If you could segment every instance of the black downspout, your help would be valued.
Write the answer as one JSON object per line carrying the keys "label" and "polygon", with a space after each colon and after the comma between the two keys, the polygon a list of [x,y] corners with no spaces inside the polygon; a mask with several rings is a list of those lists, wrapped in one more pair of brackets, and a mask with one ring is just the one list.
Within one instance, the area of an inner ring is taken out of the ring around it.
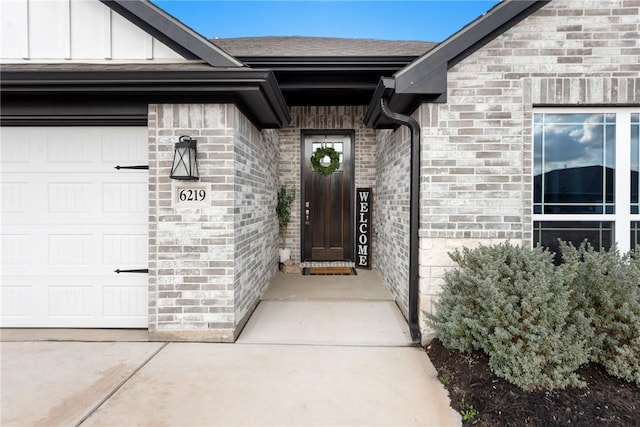
{"label": "black downspout", "polygon": [[410,197],[410,251],[409,284],[408,319],[411,336],[414,343],[421,343],[421,335],[419,325],[418,303],[419,295],[419,272],[418,268],[419,252],[419,207],[420,185],[420,127],[418,122],[412,117],[397,113],[390,110],[385,99],[381,97],[380,104],[382,114],[393,122],[399,124],[409,126],[411,133],[411,140]]}

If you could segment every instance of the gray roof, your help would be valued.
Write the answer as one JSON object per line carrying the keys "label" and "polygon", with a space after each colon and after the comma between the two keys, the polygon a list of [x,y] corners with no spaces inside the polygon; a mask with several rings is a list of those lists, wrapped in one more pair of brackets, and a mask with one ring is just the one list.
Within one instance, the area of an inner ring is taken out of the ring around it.
{"label": "gray roof", "polygon": [[285,36],[270,36],[266,37],[248,37],[217,39],[210,40],[216,45],[231,55],[238,57],[263,57],[267,56],[284,57],[317,56],[329,57],[338,56],[421,56],[438,44],[437,43],[421,41],[401,41],[370,39],[360,39],[317,37]]}

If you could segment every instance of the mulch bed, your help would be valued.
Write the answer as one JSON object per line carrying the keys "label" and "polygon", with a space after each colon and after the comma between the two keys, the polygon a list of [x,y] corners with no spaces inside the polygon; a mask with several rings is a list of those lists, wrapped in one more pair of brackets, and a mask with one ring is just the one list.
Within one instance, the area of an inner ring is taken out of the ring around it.
{"label": "mulch bed", "polygon": [[582,379],[587,382],[587,387],[582,389],[570,388],[562,390],[526,392],[495,376],[488,367],[488,358],[482,353],[466,354],[445,349],[438,340],[434,339],[426,349],[428,355],[437,370],[439,379],[448,391],[452,407],[458,411],[470,411],[471,405],[478,414],[468,421],[464,421],[465,426],[616,426],[640,426],[640,388],[632,384],[612,377],[600,366],[592,364],[585,366],[578,371]]}

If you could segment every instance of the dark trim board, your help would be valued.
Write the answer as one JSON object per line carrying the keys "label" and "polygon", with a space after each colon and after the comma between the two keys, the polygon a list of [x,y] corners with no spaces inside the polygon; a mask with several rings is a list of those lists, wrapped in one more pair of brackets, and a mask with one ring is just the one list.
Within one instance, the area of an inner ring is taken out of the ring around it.
{"label": "dark trim board", "polygon": [[148,107],[147,103],[121,102],[114,102],[110,103],[90,101],[71,102],[62,100],[50,99],[3,99],[0,120],[0,125],[5,126],[147,126],[148,120]]}
{"label": "dark trim board", "polygon": [[18,127],[33,126],[61,127],[64,126],[147,126],[147,118],[135,117],[113,116],[103,116],[97,115],[95,116],[64,116],[60,117],[44,116],[14,116],[0,119],[0,126],[14,126]]}
{"label": "dark trim board", "polygon": [[446,89],[446,79],[440,79],[434,84],[433,77],[444,72],[448,69],[479,49],[550,1],[550,0],[512,0],[501,2],[488,12],[450,37],[442,43],[393,76],[397,79],[396,90],[401,93],[420,93]]}

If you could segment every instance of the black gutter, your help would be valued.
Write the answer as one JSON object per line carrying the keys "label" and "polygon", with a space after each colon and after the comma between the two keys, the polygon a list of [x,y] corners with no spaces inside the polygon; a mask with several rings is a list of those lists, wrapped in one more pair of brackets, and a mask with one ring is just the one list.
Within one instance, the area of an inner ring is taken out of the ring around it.
{"label": "black gutter", "polygon": [[387,102],[388,107],[393,111],[405,113],[410,113],[416,110],[422,103],[429,102],[439,102],[440,95],[428,93],[420,94],[410,94],[398,93],[396,90],[396,80],[391,77],[381,77],[365,112],[364,121],[365,125],[377,129],[389,128],[393,129],[397,128],[398,124],[387,117],[381,112],[380,100],[384,98]]}
{"label": "black gutter", "polygon": [[410,261],[409,308],[409,322],[413,339],[420,334],[417,322],[418,288],[418,242],[419,212],[419,168],[420,164],[419,127],[413,118],[393,111],[399,111],[406,114],[413,112],[424,102],[447,103],[447,75],[448,69],[476,51],[501,34],[545,5],[552,0],[505,0],[415,61],[396,73],[393,78],[385,77],[381,78],[365,113],[364,120],[365,125],[374,128],[396,128],[398,124],[404,124],[412,128],[411,178]]}
{"label": "black gutter", "polygon": [[[140,70],[131,71],[97,70],[29,70],[7,67],[0,71],[0,88],[2,92],[1,119],[3,124],[29,121],[25,114],[24,104],[39,105],[63,105],[67,106],[103,103],[121,104],[178,103],[235,103],[258,128],[278,128],[288,124],[291,118],[286,104],[273,73],[269,70],[233,69],[219,69],[175,71]],[[48,118],[44,115],[43,120],[54,119],[55,115]]]}
{"label": "black gutter", "polygon": [[414,343],[421,343],[421,334],[419,326],[419,306],[418,302],[419,296],[419,271],[418,267],[419,247],[419,236],[418,231],[419,227],[420,167],[420,126],[416,120],[409,116],[404,115],[391,111],[388,106],[386,98],[380,98],[380,112],[391,121],[398,124],[409,126],[411,133],[410,141],[411,147],[410,190],[410,250],[409,283],[408,319],[411,336]]}

